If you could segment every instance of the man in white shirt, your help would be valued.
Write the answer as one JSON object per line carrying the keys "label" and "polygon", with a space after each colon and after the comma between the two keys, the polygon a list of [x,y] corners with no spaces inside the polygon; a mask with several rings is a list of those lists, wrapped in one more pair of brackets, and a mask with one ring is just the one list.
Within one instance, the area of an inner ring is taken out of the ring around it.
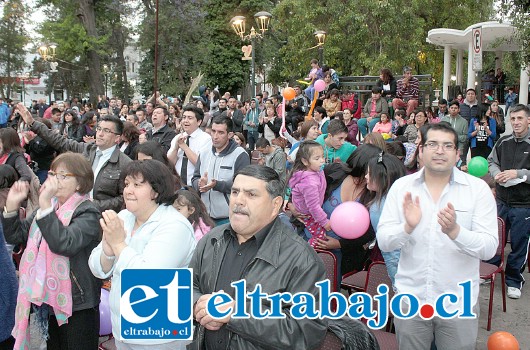
{"label": "man in white shirt", "polygon": [[200,152],[204,150],[208,150],[212,145],[211,136],[199,128],[204,117],[203,110],[192,105],[188,105],[183,108],[183,115],[181,121],[181,125],[184,131],[173,138],[171,142],[171,146],[167,154],[168,158],[175,166],[176,171],[180,175],[182,182],[191,187],[191,179],[195,170],[195,166]]}
{"label": "man in white shirt", "polygon": [[446,313],[462,312],[465,292],[459,284],[471,280],[470,303],[476,317],[443,319],[436,315],[431,319],[423,319],[418,315],[409,319],[396,318],[395,325],[400,349],[429,349],[434,338],[438,349],[475,349],[478,327],[479,263],[495,255],[498,244],[496,203],[487,183],[459,170],[454,166],[459,157],[457,133],[446,123],[430,124],[422,134],[422,144],[418,147],[425,167],[419,172],[402,178],[396,181],[388,193],[377,232],[377,240],[381,251],[402,250],[395,281],[395,287],[398,293],[414,294],[419,300],[421,305],[428,304],[434,307],[442,294],[451,293],[458,296],[458,300],[443,299],[443,303]]}

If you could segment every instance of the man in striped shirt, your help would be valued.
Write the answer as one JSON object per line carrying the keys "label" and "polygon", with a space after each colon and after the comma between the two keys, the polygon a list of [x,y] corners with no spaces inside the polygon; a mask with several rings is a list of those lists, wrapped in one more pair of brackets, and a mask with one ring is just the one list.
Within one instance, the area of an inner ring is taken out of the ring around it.
{"label": "man in striped shirt", "polygon": [[397,90],[396,95],[397,97],[393,99],[392,103],[394,110],[401,109],[406,109],[406,113],[407,117],[418,107],[419,101],[419,80],[412,76],[412,68],[406,66],[403,70],[403,78],[397,81]]}

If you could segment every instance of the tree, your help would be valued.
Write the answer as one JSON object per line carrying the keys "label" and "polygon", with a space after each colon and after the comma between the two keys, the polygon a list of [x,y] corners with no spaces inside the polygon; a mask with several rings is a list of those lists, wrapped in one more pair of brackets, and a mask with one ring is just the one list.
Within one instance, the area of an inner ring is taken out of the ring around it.
{"label": "tree", "polygon": [[16,82],[15,76],[25,68],[25,46],[28,42],[28,36],[25,30],[24,26],[26,22],[26,17],[27,9],[24,5],[21,0],[8,0],[4,2],[2,19],[0,22],[0,94],[5,98],[11,96],[11,91]]}
{"label": "tree", "polygon": [[472,24],[490,18],[493,3],[472,0],[433,2],[426,0],[383,0],[379,1],[361,0],[349,3],[342,0],[329,0],[324,3],[314,0],[284,0],[277,5],[274,11],[276,26],[282,29],[289,43],[280,49],[279,54],[282,58],[273,65],[271,75],[280,80],[299,79],[307,75],[310,59],[317,57],[316,41],[313,34],[316,30],[323,30],[328,33],[324,47],[324,62],[334,68],[342,75],[356,75],[377,74],[382,67],[387,67],[399,73],[404,65],[417,67],[419,51],[425,53],[422,71],[435,73],[437,80],[441,82],[442,64],[442,54],[435,50],[435,46],[424,43],[428,30],[441,27],[463,29]]}
{"label": "tree", "polygon": [[[159,0],[159,16],[158,77],[157,88],[163,94],[175,96],[186,93],[192,78],[196,76],[207,60],[212,59],[208,55],[207,46],[211,33],[204,21],[206,15],[204,11],[205,0]],[[150,96],[153,92],[155,39],[155,2],[146,0],[144,4],[144,19],[140,27],[139,49],[146,53],[139,70],[141,92],[146,96]]]}
{"label": "tree", "polygon": [[500,13],[503,19],[509,20],[517,29],[516,39],[521,43],[521,51],[518,52],[520,62],[523,66],[530,67],[530,0],[502,0],[500,8]]}

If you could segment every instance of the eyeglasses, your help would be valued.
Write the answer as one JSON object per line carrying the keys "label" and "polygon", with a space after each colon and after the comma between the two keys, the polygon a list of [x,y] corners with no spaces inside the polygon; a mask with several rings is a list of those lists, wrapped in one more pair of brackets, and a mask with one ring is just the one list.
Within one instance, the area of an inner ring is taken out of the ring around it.
{"label": "eyeglasses", "polygon": [[111,130],[107,128],[103,128],[99,126],[97,126],[96,129],[97,133],[98,132],[102,131],[103,133],[107,134],[111,133],[109,134],[119,135],[118,133],[114,132]]}
{"label": "eyeglasses", "polygon": [[53,171],[49,171],[47,175],[52,177],[54,176],[59,180],[64,180],[68,177],[76,177],[77,175],[73,173],[68,173],[60,172],[62,173],[57,173]]}
{"label": "eyeglasses", "polygon": [[424,143],[424,147],[425,147],[429,150],[434,151],[439,149],[439,147],[442,147],[442,150],[445,151],[452,151],[456,149],[456,146],[452,143],[444,143],[440,144],[436,142],[432,141],[431,141]]}

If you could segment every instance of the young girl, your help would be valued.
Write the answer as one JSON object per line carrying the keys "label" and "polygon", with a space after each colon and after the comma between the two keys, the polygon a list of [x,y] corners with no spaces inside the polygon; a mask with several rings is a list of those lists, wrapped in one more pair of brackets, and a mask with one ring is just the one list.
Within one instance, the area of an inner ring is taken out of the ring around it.
{"label": "young girl", "polygon": [[326,186],[326,180],[322,167],[325,163],[324,152],[322,146],[314,141],[304,141],[300,145],[292,171],[291,176],[288,183],[291,190],[291,198],[296,210],[304,216],[303,220],[305,228],[305,232],[311,246],[315,247],[317,238],[324,239],[326,231],[331,230],[331,226],[326,214],[322,208]]}
{"label": "young girl", "polygon": [[198,194],[193,189],[189,189],[185,188],[177,191],[177,197],[173,204],[174,207],[185,217],[189,220],[195,231],[195,239],[198,241],[212,229],[215,225],[215,224],[208,214],[204,204]]}
{"label": "young girl", "polygon": [[[374,158],[370,161],[366,175],[367,189],[375,194],[374,198],[369,204],[370,220],[373,228],[377,231],[377,227],[388,192],[391,186],[396,180],[405,175],[405,168],[403,163],[396,157],[392,155],[388,155],[381,152],[378,158]],[[397,269],[400,254],[400,250],[396,250],[391,252],[381,252],[386,264],[389,276],[394,284],[394,279]]]}
{"label": "young girl", "polygon": [[372,132],[376,132],[381,134],[385,133],[389,135],[391,134],[392,124],[387,113],[381,113],[380,117],[380,121],[376,123],[372,131]]}

